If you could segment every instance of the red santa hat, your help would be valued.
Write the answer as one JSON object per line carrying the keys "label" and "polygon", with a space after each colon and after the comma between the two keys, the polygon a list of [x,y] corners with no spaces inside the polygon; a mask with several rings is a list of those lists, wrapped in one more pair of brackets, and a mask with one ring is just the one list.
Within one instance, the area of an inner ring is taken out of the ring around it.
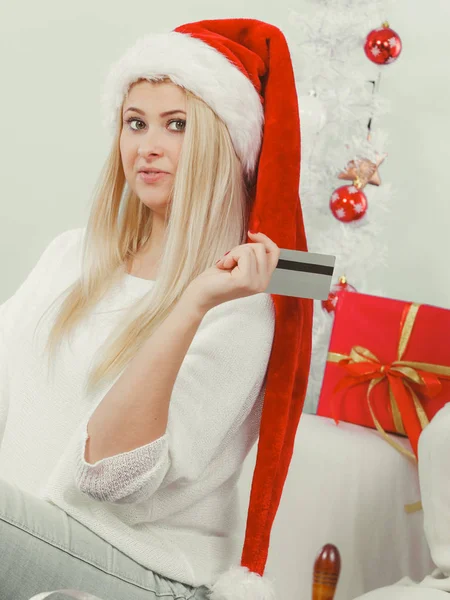
{"label": "red santa hat", "polygon": [[[299,193],[300,161],[300,128],[298,102],[290,54],[284,34],[275,26],[253,19],[236,19],[206,20],[183,25],[168,33],[154,34],[140,38],[110,70],[102,99],[104,123],[114,131],[120,118],[120,109],[131,84],[142,77],[152,81],[166,75],[175,83],[201,97],[227,125],[233,144],[248,177],[253,179],[249,228],[266,234],[281,248],[307,251],[307,246]],[[275,330],[271,356],[269,360],[256,463],[253,477],[241,565],[232,567],[209,584],[212,600],[270,600],[275,597],[272,583],[263,576],[268,553],[271,529],[279,504],[292,455],[296,433],[306,394],[311,354],[313,302],[309,299],[272,295],[275,309]]]}

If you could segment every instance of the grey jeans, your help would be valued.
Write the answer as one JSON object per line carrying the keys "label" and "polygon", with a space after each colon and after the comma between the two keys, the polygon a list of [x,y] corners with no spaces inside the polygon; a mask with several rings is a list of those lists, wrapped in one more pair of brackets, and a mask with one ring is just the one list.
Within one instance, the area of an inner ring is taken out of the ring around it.
{"label": "grey jeans", "polygon": [[[0,600],[29,600],[34,596],[48,591],[73,589],[87,592],[105,600],[207,600],[207,587],[196,588],[165,578],[143,567],[118,550],[58,507],[32,495],[5,481],[0,478]],[[51,600],[65,600],[68,596],[62,593],[51,595]]]}

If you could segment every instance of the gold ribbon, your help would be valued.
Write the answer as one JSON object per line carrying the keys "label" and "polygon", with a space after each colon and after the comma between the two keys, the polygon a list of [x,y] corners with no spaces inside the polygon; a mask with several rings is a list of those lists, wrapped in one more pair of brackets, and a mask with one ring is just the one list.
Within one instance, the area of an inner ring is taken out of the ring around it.
{"label": "gold ribbon", "polygon": [[[403,455],[417,463],[417,458],[415,454],[406,450],[403,446],[394,441],[384,430],[376,417],[371,401],[371,393],[375,386],[385,378],[388,380],[390,405],[395,428],[399,434],[406,435],[401,412],[399,405],[404,408],[410,406],[411,399],[422,430],[430,422],[420,401],[409,382],[413,382],[421,387],[424,395],[428,397],[433,397],[441,391],[442,385],[440,379],[450,379],[450,366],[402,360],[413,328],[420,305],[413,303],[406,306],[400,326],[401,330],[397,353],[397,360],[389,364],[382,364],[376,356],[366,348],[359,346],[354,346],[351,350],[349,355],[333,352],[328,353],[327,361],[341,365],[347,371],[347,375],[339,381],[334,390],[336,392],[364,382],[369,381],[366,397],[367,404],[376,429],[386,441]],[[421,502],[405,505],[406,512],[415,512],[421,509]],[[333,402],[332,409],[335,414],[335,406]],[[336,423],[338,419],[334,416]]]}

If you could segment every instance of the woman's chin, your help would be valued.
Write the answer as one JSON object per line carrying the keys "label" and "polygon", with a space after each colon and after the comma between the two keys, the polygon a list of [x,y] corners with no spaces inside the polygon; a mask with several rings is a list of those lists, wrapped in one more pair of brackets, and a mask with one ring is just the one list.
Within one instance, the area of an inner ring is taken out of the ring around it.
{"label": "woman's chin", "polygon": [[154,212],[159,214],[164,215],[166,211],[169,204],[169,200],[167,197],[161,198],[151,198],[147,195],[140,195],[139,198],[141,202]]}

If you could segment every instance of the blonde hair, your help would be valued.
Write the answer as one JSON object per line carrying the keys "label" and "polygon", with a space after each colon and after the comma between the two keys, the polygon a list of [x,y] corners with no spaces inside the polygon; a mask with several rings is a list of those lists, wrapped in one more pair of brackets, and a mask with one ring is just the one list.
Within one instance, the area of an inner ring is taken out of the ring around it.
{"label": "blonde hair", "polygon": [[[221,119],[199,98],[185,89],[187,106],[187,120],[182,147],[167,210],[164,244],[157,278],[150,291],[130,308],[102,345],[98,362],[87,378],[87,393],[107,379],[116,377],[160,324],[166,319],[190,282],[234,246],[245,243],[249,212],[249,191],[240,160],[236,154],[227,128]],[[131,189],[123,194],[126,182],[120,154],[120,136],[123,122],[121,117],[111,150],[98,180],[84,238],[81,275],[69,288],[69,292],[58,312],[49,333],[45,349],[50,363],[64,336],[69,336],[101,299],[118,277],[124,276],[126,262],[150,239],[152,228],[152,212]],[[172,81],[165,77],[152,83]]]}

